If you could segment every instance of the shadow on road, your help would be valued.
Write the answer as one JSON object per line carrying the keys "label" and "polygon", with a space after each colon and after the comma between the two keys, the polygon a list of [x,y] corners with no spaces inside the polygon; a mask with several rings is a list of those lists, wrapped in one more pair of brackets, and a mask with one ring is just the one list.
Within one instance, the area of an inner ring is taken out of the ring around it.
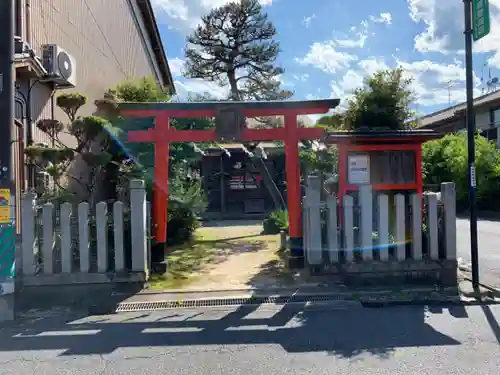
{"label": "shadow on road", "polygon": [[[119,348],[192,346],[277,344],[289,353],[325,352],[337,357],[354,357],[365,352],[388,359],[396,348],[461,345],[458,341],[436,330],[425,322],[426,309],[422,307],[406,307],[390,309],[369,309],[353,308],[342,310],[304,311],[296,306],[290,307],[285,306],[271,317],[262,318],[256,310],[259,306],[241,306],[229,313],[214,317],[214,311],[166,311],[165,315],[145,313],[91,317],[82,323],[76,322],[37,324],[22,329],[11,328],[3,331],[0,343],[0,351],[49,350],[64,350],[63,355],[108,354]],[[455,312],[454,316],[466,317],[464,313]]]}
{"label": "shadow on road", "polygon": [[500,326],[494,315],[491,310],[491,308],[487,305],[482,305],[481,307],[488,323],[499,344],[500,344]]}

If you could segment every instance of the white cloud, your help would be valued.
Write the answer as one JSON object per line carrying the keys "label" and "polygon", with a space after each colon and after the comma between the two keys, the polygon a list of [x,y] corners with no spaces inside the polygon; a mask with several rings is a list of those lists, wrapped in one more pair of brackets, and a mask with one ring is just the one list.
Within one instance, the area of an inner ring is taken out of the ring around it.
{"label": "white cloud", "polygon": [[381,70],[386,70],[390,68],[383,60],[378,60],[373,58],[371,59],[366,59],[359,62],[359,66],[360,66],[365,75],[370,76]]}
{"label": "white cloud", "polygon": [[387,24],[388,25],[392,24],[392,14],[387,12],[383,12],[385,13],[380,13],[380,15],[378,16],[370,16],[370,20],[375,23]]}
{"label": "white cloud", "polygon": [[420,22],[424,23],[426,27],[425,31],[415,37],[414,41],[416,49],[421,52],[455,52],[463,48],[464,41],[463,34],[464,27],[463,4],[461,1],[449,0],[408,0],[408,4],[410,12],[410,16],[414,22]]}
{"label": "white cloud", "polygon": [[351,34],[354,34],[350,36],[343,35],[342,37],[338,36],[334,39],[335,44],[340,47],[345,48],[363,48],[365,44],[366,40],[368,36],[368,26],[369,28],[368,21],[364,20],[357,26],[352,26],[350,29]]}
{"label": "white cloud", "polygon": [[183,59],[177,57],[175,58],[169,59],[169,67],[175,79],[174,82],[178,97],[183,99],[187,98],[191,94],[208,94],[217,99],[227,98],[228,94],[228,87],[221,87],[213,82],[207,81],[200,79],[193,79],[183,78],[182,74],[185,62]]}
{"label": "white cloud", "polygon": [[217,99],[224,99],[228,97],[229,91],[227,87],[221,87],[213,82],[205,81],[201,79],[184,79],[180,80],[175,80],[174,82],[177,92],[178,98],[184,99],[191,94],[206,94],[211,96]]}
{"label": "white cloud", "polygon": [[328,73],[335,73],[349,67],[352,62],[357,60],[356,56],[346,52],[337,51],[337,44],[333,41],[328,41],[326,42],[315,42],[311,45],[308,53],[302,58],[296,58],[296,61],[303,65],[312,65]]}
{"label": "white cloud", "polygon": [[[423,106],[438,105],[460,102],[465,101],[465,69],[461,62],[456,62],[452,64],[440,64],[429,60],[409,62],[398,60],[395,62],[404,69],[406,75],[414,79],[412,87],[418,98],[419,104]],[[474,76],[475,86],[477,89],[480,82],[478,77]],[[478,89],[475,94],[479,94]]]}
{"label": "white cloud", "polygon": [[331,97],[340,98],[341,100],[340,109],[345,108],[352,97],[355,90],[363,86],[364,78],[372,75],[377,71],[389,68],[384,61],[375,59],[368,59],[362,60],[357,64],[358,69],[351,69],[345,73],[340,80],[333,80],[330,85],[331,89]]}
{"label": "white cloud", "polygon": [[367,35],[363,33],[358,33],[357,35],[357,39],[340,39],[336,40],[336,42],[339,47],[348,48],[363,48],[366,40],[367,39]]}
{"label": "white cloud", "polygon": [[315,19],[317,15],[313,14],[312,15],[308,17],[304,17],[303,21],[302,22],[305,26],[307,29],[310,25],[311,21]]}
{"label": "white cloud", "polygon": [[[354,90],[363,86],[364,78],[373,75],[376,71],[397,67],[403,67],[406,77],[414,79],[411,88],[415,93],[417,97],[417,104],[421,107],[443,105],[448,105],[451,100],[451,103],[461,102],[465,100],[465,69],[459,61],[452,64],[441,64],[427,60],[410,62],[397,59],[392,64],[388,64],[384,61],[373,58],[359,61],[338,79],[332,80],[331,85],[331,97],[336,97],[341,99],[341,108],[345,108],[352,97]],[[479,94],[478,86],[481,81],[475,75],[475,95]]]}
{"label": "white cloud", "polygon": [[[410,17],[416,22],[420,22],[424,24],[426,28],[423,32],[415,37],[414,42],[415,49],[421,52],[437,52],[445,54],[463,53],[464,45],[464,13],[462,1],[450,0],[407,0],[410,12]],[[500,0],[490,0],[490,10],[491,30],[490,34],[479,41],[473,44],[474,52],[483,53],[492,53],[493,55],[489,61],[491,65],[500,68]]]}
{"label": "white cloud", "polygon": [[168,59],[168,63],[172,74],[174,77],[181,76],[184,66],[185,61],[177,57],[172,59]]}
{"label": "white cloud", "polygon": [[[197,26],[200,21],[202,16],[214,8],[219,7],[229,2],[229,0],[151,0],[156,15],[160,23],[162,22],[162,17],[167,15],[169,27],[184,31],[191,29]],[[260,3],[264,6],[271,5],[273,0],[260,0]]]}
{"label": "white cloud", "polygon": [[347,102],[352,95],[353,92],[358,88],[362,87],[364,77],[360,71],[353,70],[349,70],[339,81],[331,81],[331,97],[341,98],[342,102]]}

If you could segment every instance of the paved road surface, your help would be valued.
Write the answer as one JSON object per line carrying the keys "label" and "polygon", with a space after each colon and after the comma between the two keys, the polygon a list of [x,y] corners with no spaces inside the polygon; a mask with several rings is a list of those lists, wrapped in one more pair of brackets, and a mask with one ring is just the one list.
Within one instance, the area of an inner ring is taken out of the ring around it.
{"label": "paved road surface", "polygon": [[340,310],[300,312],[296,309],[261,308],[257,310],[244,308],[222,311],[191,310],[148,313],[135,313],[85,318],[65,324],[60,318],[25,325],[20,328],[0,328],[0,374],[5,375],[80,375],[160,374],[199,375],[267,375],[342,374],[357,375],[372,374],[403,375],[446,374],[497,374],[500,367],[500,328],[498,324],[500,306],[454,307],[450,309],[426,311],[420,306],[383,309],[365,309],[356,307]]}
{"label": "paved road surface", "polygon": [[[495,286],[500,287],[500,221],[478,220],[478,227],[479,258],[480,270],[480,281]],[[470,262],[470,228],[469,221],[465,219],[457,219],[457,246],[458,256],[462,258],[466,264]]]}

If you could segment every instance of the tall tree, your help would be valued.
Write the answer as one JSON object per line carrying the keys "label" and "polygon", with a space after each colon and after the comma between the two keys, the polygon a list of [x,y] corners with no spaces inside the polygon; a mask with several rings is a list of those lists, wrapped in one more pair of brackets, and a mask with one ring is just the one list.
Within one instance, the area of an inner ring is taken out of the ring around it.
{"label": "tall tree", "polygon": [[411,88],[412,79],[405,77],[403,69],[399,68],[397,69],[381,70],[365,80],[364,87],[355,90],[353,99],[349,103],[347,111],[345,115],[345,127],[352,129],[357,129],[364,128],[397,130],[411,127],[412,121],[414,114],[410,106],[416,96]]}
{"label": "tall tree", "polygon": [[316,127],[321,127],[329,131],[340,130],[344,128],[345,115],[342,113],[333,113],[332,115],[328,115],[320,117],[316,122]]}
{"label": "tall tree", "polygon": [[275,65],[280,49],[279,43],[274,40],[277,34],[277,30],[269,20],[258,0],[238,0],[212,10],[202,18],[202,22],[187,39],[188,43],[186,50],[186,67],[185,76],[192,78],[199,78],[215,82],[222,86],[229,86],[231,100],[275,100],[288,98],[293,94],[289,91],[282,90],[279,76],[285,72],[282,68]]}
{"label": "tall tree", "polygon": [[[282,89],[279,77],[285,71],[280,67],[276,66],[277,57],[280,51],[280,44],[274,40],[277,34],[276,28],[269,20],[258,0],[238,0],[212,10],[206,15],[202,17],[202,22],[187,39],[185,76],[191,78],[199,78],[217,83],[221,86],[229,86],[229,99],[237,101],[246,100],[275,100],[286,99],[292,96],[292,92]],[[277,208],[285,208],[285,204],[280,192],[273,179],[270,175],[262,158],[258,156],[248,160],[262,176],[265,184]],[[252,152],[256,149],[257,143],[246,143],[245,147]],[[272,126],[276,126],[275,121],[264,121]]]}

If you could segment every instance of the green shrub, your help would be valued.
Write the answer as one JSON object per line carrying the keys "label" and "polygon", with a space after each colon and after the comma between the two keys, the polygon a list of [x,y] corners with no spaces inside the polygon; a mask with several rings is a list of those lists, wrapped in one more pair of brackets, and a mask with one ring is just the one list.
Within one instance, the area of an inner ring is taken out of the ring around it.
{"label": "green shrub", "polygon": [[263,234],[277,234],[284,230],[288,230],[288,216],[287,211],[280,210],[282,211],[276,211],[269,214],[267,218],[263,222]]}
{"label": "green shrub", "polygon": [[168,203],[167,235],[167,246],[171,246],[181,244],[189,240],[193,237],[195,231],[199,226],[199,220],[197,215],[192,209],[181,202],[177,202],[171,199],[170,199]]}
{"label": "green shrub", "polygon": [[[167,246],[172,246],[181,244],[187,241],[193,237],[194,233],[199,226],[199,221],[198,214],[204,210],[205,196],[198,181],[176,176],[170,182],[170,190],[167,213]],[[152,201],[153,196],[152,192],[154,183],[152,179],[146,179],[146,193],[148,201]]]}
{"label": "green shrub", "polygon": [[[467,136],[465,132],[447,135],[440,139],[428,142],[423,145],[423,175],[425,184],[439,184],[443,182],[454,182],[456,186],[457,202],[459,208],[466,208],[468,204],[468,172],[467,149]],[[494,143],[489,141],[484,137],[477,135],[475,139],[476,155],[476,178],[478,207],[485,209],[495,209],[494,204],[499,205],[500,191],[500,152]]]}

